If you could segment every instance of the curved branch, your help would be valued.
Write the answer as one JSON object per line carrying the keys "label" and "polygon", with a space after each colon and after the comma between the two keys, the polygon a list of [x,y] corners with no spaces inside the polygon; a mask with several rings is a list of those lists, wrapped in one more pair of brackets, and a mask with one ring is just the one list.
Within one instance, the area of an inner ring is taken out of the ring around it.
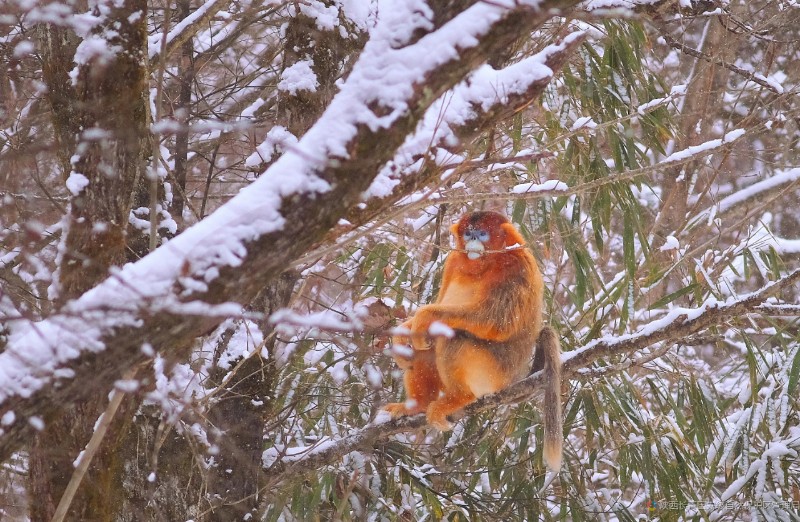
{"label": "curved branch", "polygon": [[[718,325],[748,312],[760,312],[767,299],[800,282],[800,268],[781,279],[756,292],[723,303],[711,300],[694,309],[675,309],[666,316],[644,326],[636,333],[598,339],[563,355],[562,379],[576,378],[581,371],[597,360],[613,356],[626,355],[630,356],[645,348],[670,339],[684,339],[714,325]],[[285,457],[270,469],[271,482],[270,487],[276,483],[331,464],[350,452],[371,448],[391,435],[420,428],[427,425],[423,414],[410,417],[403,417],[382,423],[371,423],[364,428],[335,441],[326,440],[303,451],[293,447],[291,456]],[[459,416],[466,416],[531,399],[543,388],[543,372],[540,371],[495,394],[485,396],[467,407]]]}

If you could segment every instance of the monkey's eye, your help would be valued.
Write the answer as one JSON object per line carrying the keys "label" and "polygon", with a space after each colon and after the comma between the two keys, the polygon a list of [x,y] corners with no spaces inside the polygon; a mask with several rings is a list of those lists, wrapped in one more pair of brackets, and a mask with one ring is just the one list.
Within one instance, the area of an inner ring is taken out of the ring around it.
{"label": "monkey's eye", "polygon": [[489,240],[490,236],[489,232],[487,231],[475,229],[472,229],[467,231],[464,235],[465,242],[477,240],[483,243],[487,242]]}

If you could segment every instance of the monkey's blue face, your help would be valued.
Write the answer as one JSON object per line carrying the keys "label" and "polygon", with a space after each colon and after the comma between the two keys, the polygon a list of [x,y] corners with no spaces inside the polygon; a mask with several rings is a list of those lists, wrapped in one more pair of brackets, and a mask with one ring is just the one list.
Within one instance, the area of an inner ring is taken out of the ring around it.
{"label": "monkey's blue face", "polygon": [[471,260],[478,259],[486,249],[485,244],[490,240],[490,235],[488,231],[478,228],[469,227],[463,235],[463,239],[465,244],[465,249],[467,252],[467,257]]}

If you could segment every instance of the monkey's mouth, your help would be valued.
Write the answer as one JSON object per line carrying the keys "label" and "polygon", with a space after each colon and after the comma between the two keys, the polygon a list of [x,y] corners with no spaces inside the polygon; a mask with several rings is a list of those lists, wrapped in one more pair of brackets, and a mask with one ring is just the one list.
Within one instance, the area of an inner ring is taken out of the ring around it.
{"label": "monkey's mouth", "polygon": [[476,260],[484,253],[485,248],[482,242],[478,240],[471,240],[466,242],[465,247],[467,254],[468,259],[472,260]]}

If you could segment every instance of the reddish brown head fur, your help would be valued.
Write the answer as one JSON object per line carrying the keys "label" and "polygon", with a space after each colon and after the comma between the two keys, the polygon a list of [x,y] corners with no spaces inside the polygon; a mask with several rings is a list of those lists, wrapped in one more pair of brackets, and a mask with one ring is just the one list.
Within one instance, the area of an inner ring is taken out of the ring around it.
{"label": "reddish brown head fur", "polygon": [[486,245],[487,250],[502,250],[509,246],[518,245],[523,246],[525,242],[521,235],[517,231],[506,217],[499,213],[491,211],[478,211],[467,214],[460,219],[459,222],[451,227],[451,231],[456,239],[457,246],[460,250],[464,248],[464,235],[470,230],[481,230],[489,232],[490,238]]}

